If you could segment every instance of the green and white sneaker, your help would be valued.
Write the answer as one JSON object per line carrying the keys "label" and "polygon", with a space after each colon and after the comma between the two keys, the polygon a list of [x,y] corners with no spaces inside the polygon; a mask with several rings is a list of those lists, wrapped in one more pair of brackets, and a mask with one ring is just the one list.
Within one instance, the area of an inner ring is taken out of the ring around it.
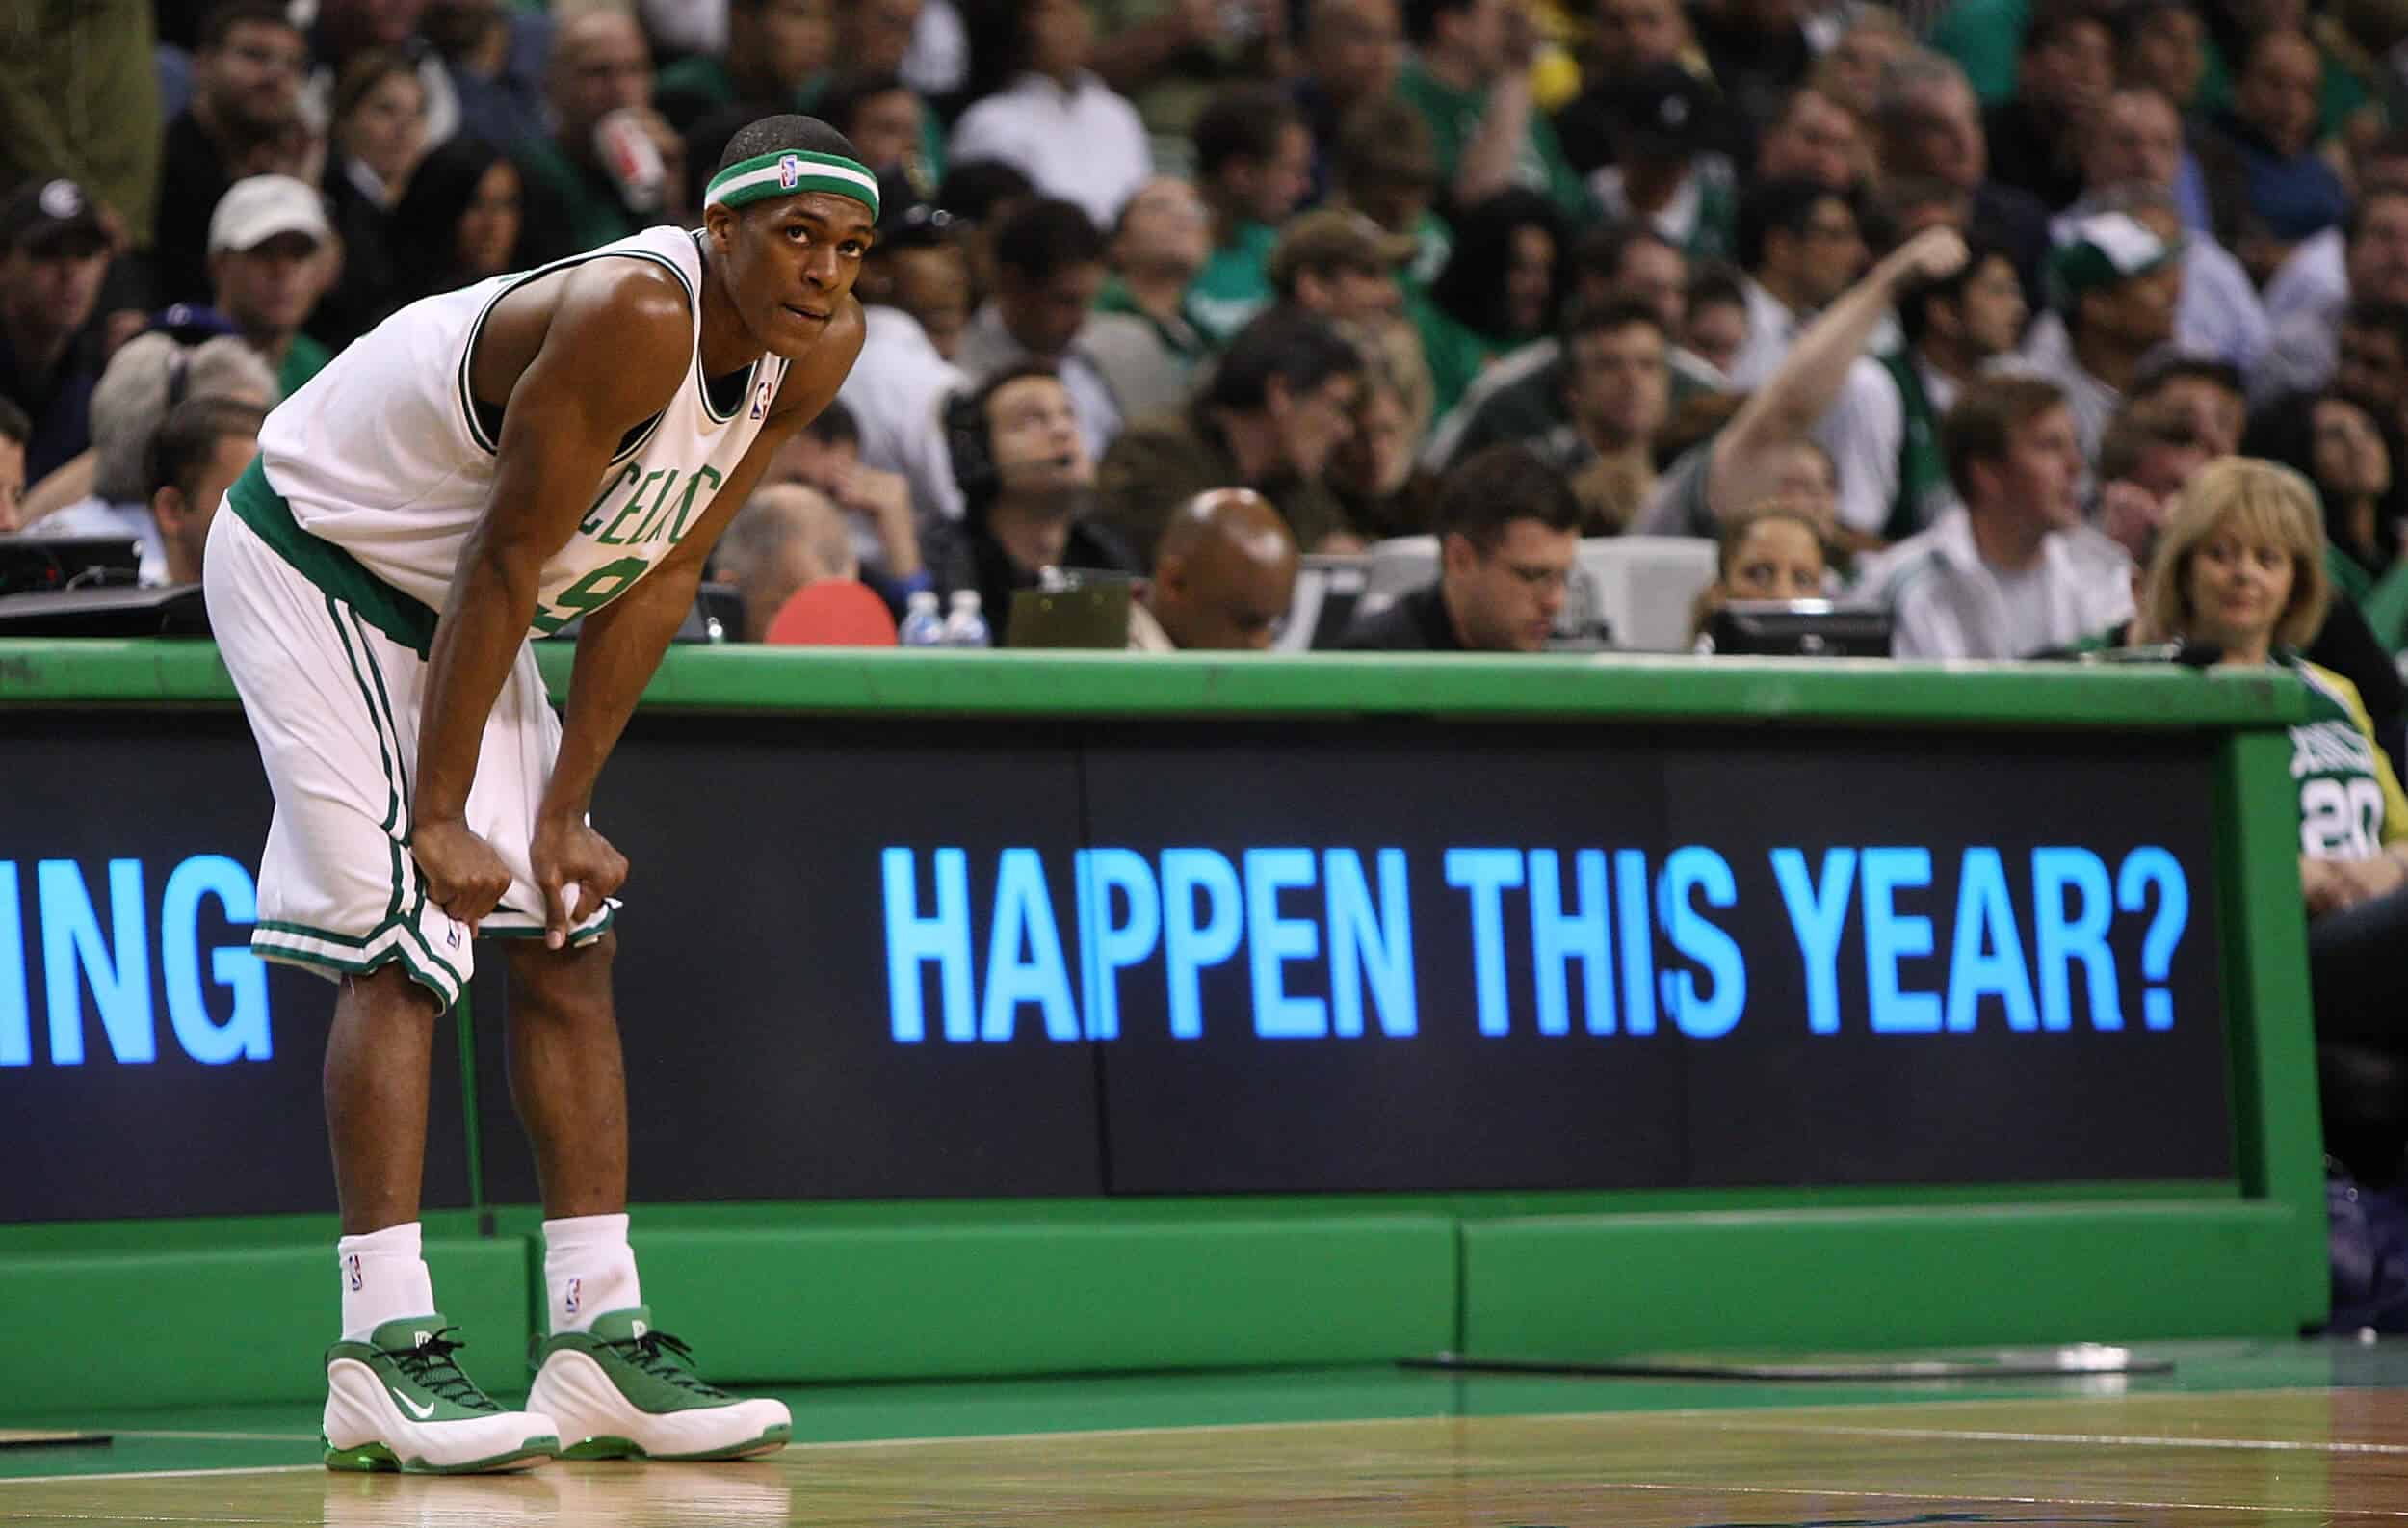
{"label": "green and white sneaker", "polygon": [[558,1422],[564,1459],[642,1458],[690,1461],[738,1459],[772,1452],[785,1446],[791,1437],[791,1414],[780,1401],[734,1397],[700,1381],[693,1374],[691,1353],[676,1339],[652,1329],[648,1307],[640,1306],[600,1314],[589,1332],[558,1333],[541,1342],[536,1353],[537,1371],[527,1405]]}
{"label": "green and white sneaker", "polygon": [[324,1414],[322,1441],[327,1468],[446,1474],[526,1469],[558,1454],[560,1431],[549,1416],[530,1411],[508,1411],[484,1394],[451,1357],[459,1347],[439,1313],[380,1324],[366,1342],[338,1342],[327,1351],[328,1397]]}

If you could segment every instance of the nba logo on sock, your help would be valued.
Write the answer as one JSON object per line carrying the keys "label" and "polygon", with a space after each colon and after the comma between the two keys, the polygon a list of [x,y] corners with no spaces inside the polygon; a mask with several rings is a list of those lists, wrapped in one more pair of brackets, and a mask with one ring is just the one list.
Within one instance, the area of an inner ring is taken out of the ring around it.
{"label": "nba logo on sock", "polygon": [[355,1293],[365,1288],[360,1256],[356,1252],[349,1255],[345,1258],[349,1288]]}
{"label": "nba logo on sock", "polygon": [[579,1312],[581,1304],[581,1278],[573,1278],[567,1281],[564,1299],[564,1309],[567,1314],[574,1315]]}

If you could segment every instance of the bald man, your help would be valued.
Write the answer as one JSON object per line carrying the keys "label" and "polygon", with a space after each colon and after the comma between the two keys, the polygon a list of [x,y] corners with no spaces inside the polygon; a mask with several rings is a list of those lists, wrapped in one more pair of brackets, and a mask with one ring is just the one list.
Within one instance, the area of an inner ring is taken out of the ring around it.
{"label": "bald man", "polygon": [[859,567],[844,514],[825,495],[801,484],[769,484],[755,491],[735,517],[714,552],[713,576],[735,587],[745,609],[744,642],[762,642],[776,615],[800,588],[825,579],[855,579]]}
{"label": "bald man", "polygon": [[1267,650],[1291,605],[1298,566],[1298,547],[1282,515],[1261,494],[1247,488],[1220,488],[1201,493],[1175,510],[1157,541],[1153,576],[1144,602],[1132,608],[1132,647],[1155,650]]}
{"label": "bald man", "polygon": [[[528,180],[525,223],[536,261],[563,257],[675,219],[686,191],[682,139],[653,107],[652,57],[642,31],[631,16],[616,10],[590,11],[562,24],[555,37],[545,81],[546,109],[554,124],[551,136],[522,145],[517,154]],[[598,124],[620,111],[651,140],[664,164],[663,184],[656,196],[647,196],[613,175],[595,141]]]}

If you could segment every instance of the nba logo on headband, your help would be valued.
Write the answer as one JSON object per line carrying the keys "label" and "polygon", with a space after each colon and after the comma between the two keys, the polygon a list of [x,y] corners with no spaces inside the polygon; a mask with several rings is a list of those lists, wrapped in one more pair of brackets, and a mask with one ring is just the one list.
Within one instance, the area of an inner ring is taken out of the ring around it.
{"label": "nba logo on headband", "polygon": [[780,183],[785,190],[792,190],[798,184],[802,174],[801,161],[792,153],[781,157],[779,162]]}

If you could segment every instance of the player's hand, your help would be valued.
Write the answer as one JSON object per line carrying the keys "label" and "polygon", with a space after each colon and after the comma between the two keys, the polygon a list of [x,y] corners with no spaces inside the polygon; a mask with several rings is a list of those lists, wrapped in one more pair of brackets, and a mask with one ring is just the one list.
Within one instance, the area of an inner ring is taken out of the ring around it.
{"label": "player's hand", "polygon": [[477,925],[491,912],[509,887],[511,875],[489,844],[459,819],[416,820],[411,827],[411,852],[426,882],[429,896],[454,920],[468,926],[473,936]]}
{"label": "player's hand", "polygon": [[565,948],[572,929],[591,915],[623,885],[629,869],[626,858],[581,818],[539,818],[530,845],[532,870],[544,902],[546,948]]}
{"label": "player's hand", "polygon": [[1891,253],[1884,263],[1884,275],[1893,288],[1922,281],[1942,279],[1961,270],[1970,255],[1964,237],[1952,227],[1943,225],[1924,229]]}

